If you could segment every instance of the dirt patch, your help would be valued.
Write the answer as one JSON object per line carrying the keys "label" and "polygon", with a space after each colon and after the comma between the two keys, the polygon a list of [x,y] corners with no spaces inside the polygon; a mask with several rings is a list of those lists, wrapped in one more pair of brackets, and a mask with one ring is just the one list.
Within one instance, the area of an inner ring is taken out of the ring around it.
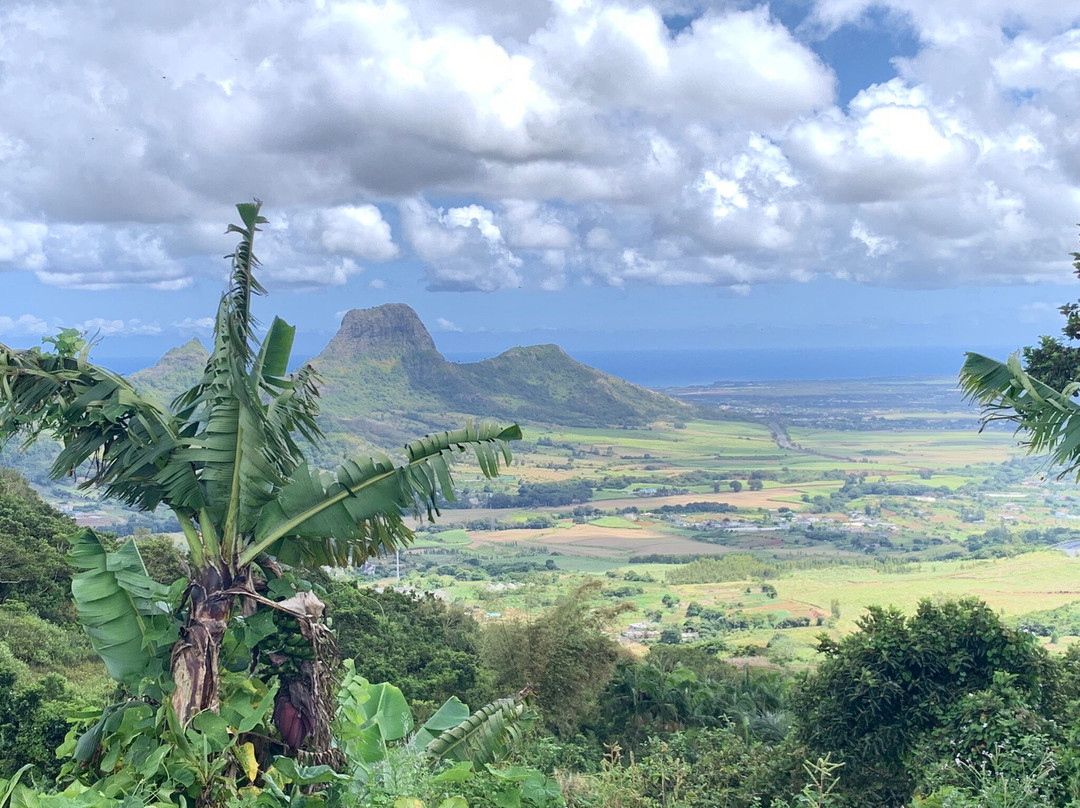
{"label": "dirt patch", "polygon": [[600,527],[584,524],[567,528],[538,530],[518,529],[502,531],[470,531],[474,546],[489,545],[525,544],[571,554],[607,558],[614,558],[653,554],[722,554],[734,548],[706,543],[642,526],[635,529]]}

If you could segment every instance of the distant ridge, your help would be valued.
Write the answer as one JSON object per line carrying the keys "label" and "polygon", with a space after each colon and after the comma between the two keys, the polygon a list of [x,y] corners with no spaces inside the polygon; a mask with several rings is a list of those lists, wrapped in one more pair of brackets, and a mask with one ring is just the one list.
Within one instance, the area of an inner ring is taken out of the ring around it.
{"label": "distant ridge", "polygon": [[[342,433],[380,447],[392,447],[423,432],[460,425],[465,417],[576,427],[642,426],[659,419],[677,420],[693,417],[694,407],[605,373],[575,360],[556,345],[519,346],[490,359],[464,365],[446,361],[416,313],[404,303],[346,312],[339,330],[313,362],[322,380],[320,387],[325,431],[331,436]],[[134,385],[166,405],[200,378],[209,352],[196,338],[166,353],[155,366],[131,375]],[[345,447],[330,445],[328,453]]]}
{"label": "distant ridge", "polygon": [[201,377],[210,353],[197,338],[193,338],[186,343],[168,350],[154,366],[134,373],[129,378],[139,391],[154,396],[160,404],[167,406],[176,396],[185,391]]}
{"label": "distant ridge", "polygon": [[555,344],[513,348],[493,358],[466,364],[449,363],[437,350],[431,336],[415,312],[405,304],[389,304],[373,308],[349,311],[343,318],[341,329],[313,362],[325,382],[323,399],[327,410],[340,417],[378,411],[414,411],[428,413],[466,413],[484,417],[583,427],[642,425],[661,418],[690,417],[692,408],[678,401],[614,377],[576,361]]}

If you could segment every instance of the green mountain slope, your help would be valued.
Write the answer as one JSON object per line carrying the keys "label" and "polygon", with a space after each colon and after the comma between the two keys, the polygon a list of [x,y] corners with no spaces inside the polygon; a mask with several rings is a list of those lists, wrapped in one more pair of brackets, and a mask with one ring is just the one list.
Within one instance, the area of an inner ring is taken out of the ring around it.
{"label": "green mountain slope", "polygon": [[185,344],[169,350],[153,367],[132,374],[130,380],[140,392],[154,396],[161,404],[168,406],[173,399],[188,388],[201,377],[209,354],[207,350],[196,337]]}
{"label": "green mountain slope", "polygon": [[[574,360],[555,344],[515,348],[493,358],[470,364],[450,363],[439,353],[431,336],[414,311],[405,304],[389,304],[369,309],[348,311],[338,332],[313,362],[321,377],[323,425],[329,441],[316,455],[317,462],[328,461],[362,447],[395,448],[418,434],[459,425],[467,417],[580,427],[639,426],[660,419],[690,418],[692,407],[604,373]],[[165,405],[200,377],[208,352],[196,339],[168,352],[157,365],[131,376],[138,390],[152,393]]]}
{"label": "green mountain slope", "polygon": [[421,421],[461,413],[494,419],[589,427],[639,425],[663,418],[689,417],[691,407],[575,361],[555,344],[514,348],[494,358],[467,364],[449,363],[437,350],[428,332],[412,309],[399,303],[370,309],[349,311],[344,317],[340,331],[313,362],[324,380],[324,410],[340,418],[369,417],[372,413],[392,412],[422,415]]}

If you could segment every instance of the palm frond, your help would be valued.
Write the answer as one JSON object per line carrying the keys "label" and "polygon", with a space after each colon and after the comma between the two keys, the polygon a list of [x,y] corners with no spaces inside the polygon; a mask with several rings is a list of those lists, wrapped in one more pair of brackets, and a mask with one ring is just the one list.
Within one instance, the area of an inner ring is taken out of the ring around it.
{"label": "palm frond", "polygon": [[1071,400],[1071,390],[1059,392],[1024,372],[1016,353],[1003,363],[975,353],[969,353],[960,374],[960,386],[966,398],[981,406],[984,423],[1002,420],[1015,424],[1016,431],[1024,436],[1022,442],[1031,453],[1049,452],[1049,463],[1062,468],[1061,475],[1080,471],[1080,406]]}
{"label": "palm frond", "polygon": [[413,534],[403,522],[404,512],[436,514],[439,494],[452,502],[454,496],[450,468],[456,454],[473,449],[483,473],[490,478],[499,474],[500,462],[511,462],[508,442],[522,437],[519,426],[502,427],[492,423],[471,424],[462,429],[431,435],[406,445],[408,464],[399,467],[385,457],[346,461],[330,475],[301,465],[292,479],[264,509],[255,531],[255,542],[240,556],[240,563],[251,563],[261,552],[269,552],[288,564],[300,560],[322,564],[354,564],[380,552],[389,552],[410,542]]}

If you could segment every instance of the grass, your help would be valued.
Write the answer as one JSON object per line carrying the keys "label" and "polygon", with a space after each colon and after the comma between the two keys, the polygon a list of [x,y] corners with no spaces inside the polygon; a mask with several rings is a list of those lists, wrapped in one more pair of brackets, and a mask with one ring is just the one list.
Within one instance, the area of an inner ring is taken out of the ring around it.
{"label": "grass", "polygon": [[596,519],[590,521],[589,524],[600,527],[633,530],[640,530],[641,526],[623,517],[609,516]]}
{"label": "grass", "polygon": [[467,545],[471,541],[467,533],[464,529],[452,529],[432,534],[435,541],[447,545]]}

